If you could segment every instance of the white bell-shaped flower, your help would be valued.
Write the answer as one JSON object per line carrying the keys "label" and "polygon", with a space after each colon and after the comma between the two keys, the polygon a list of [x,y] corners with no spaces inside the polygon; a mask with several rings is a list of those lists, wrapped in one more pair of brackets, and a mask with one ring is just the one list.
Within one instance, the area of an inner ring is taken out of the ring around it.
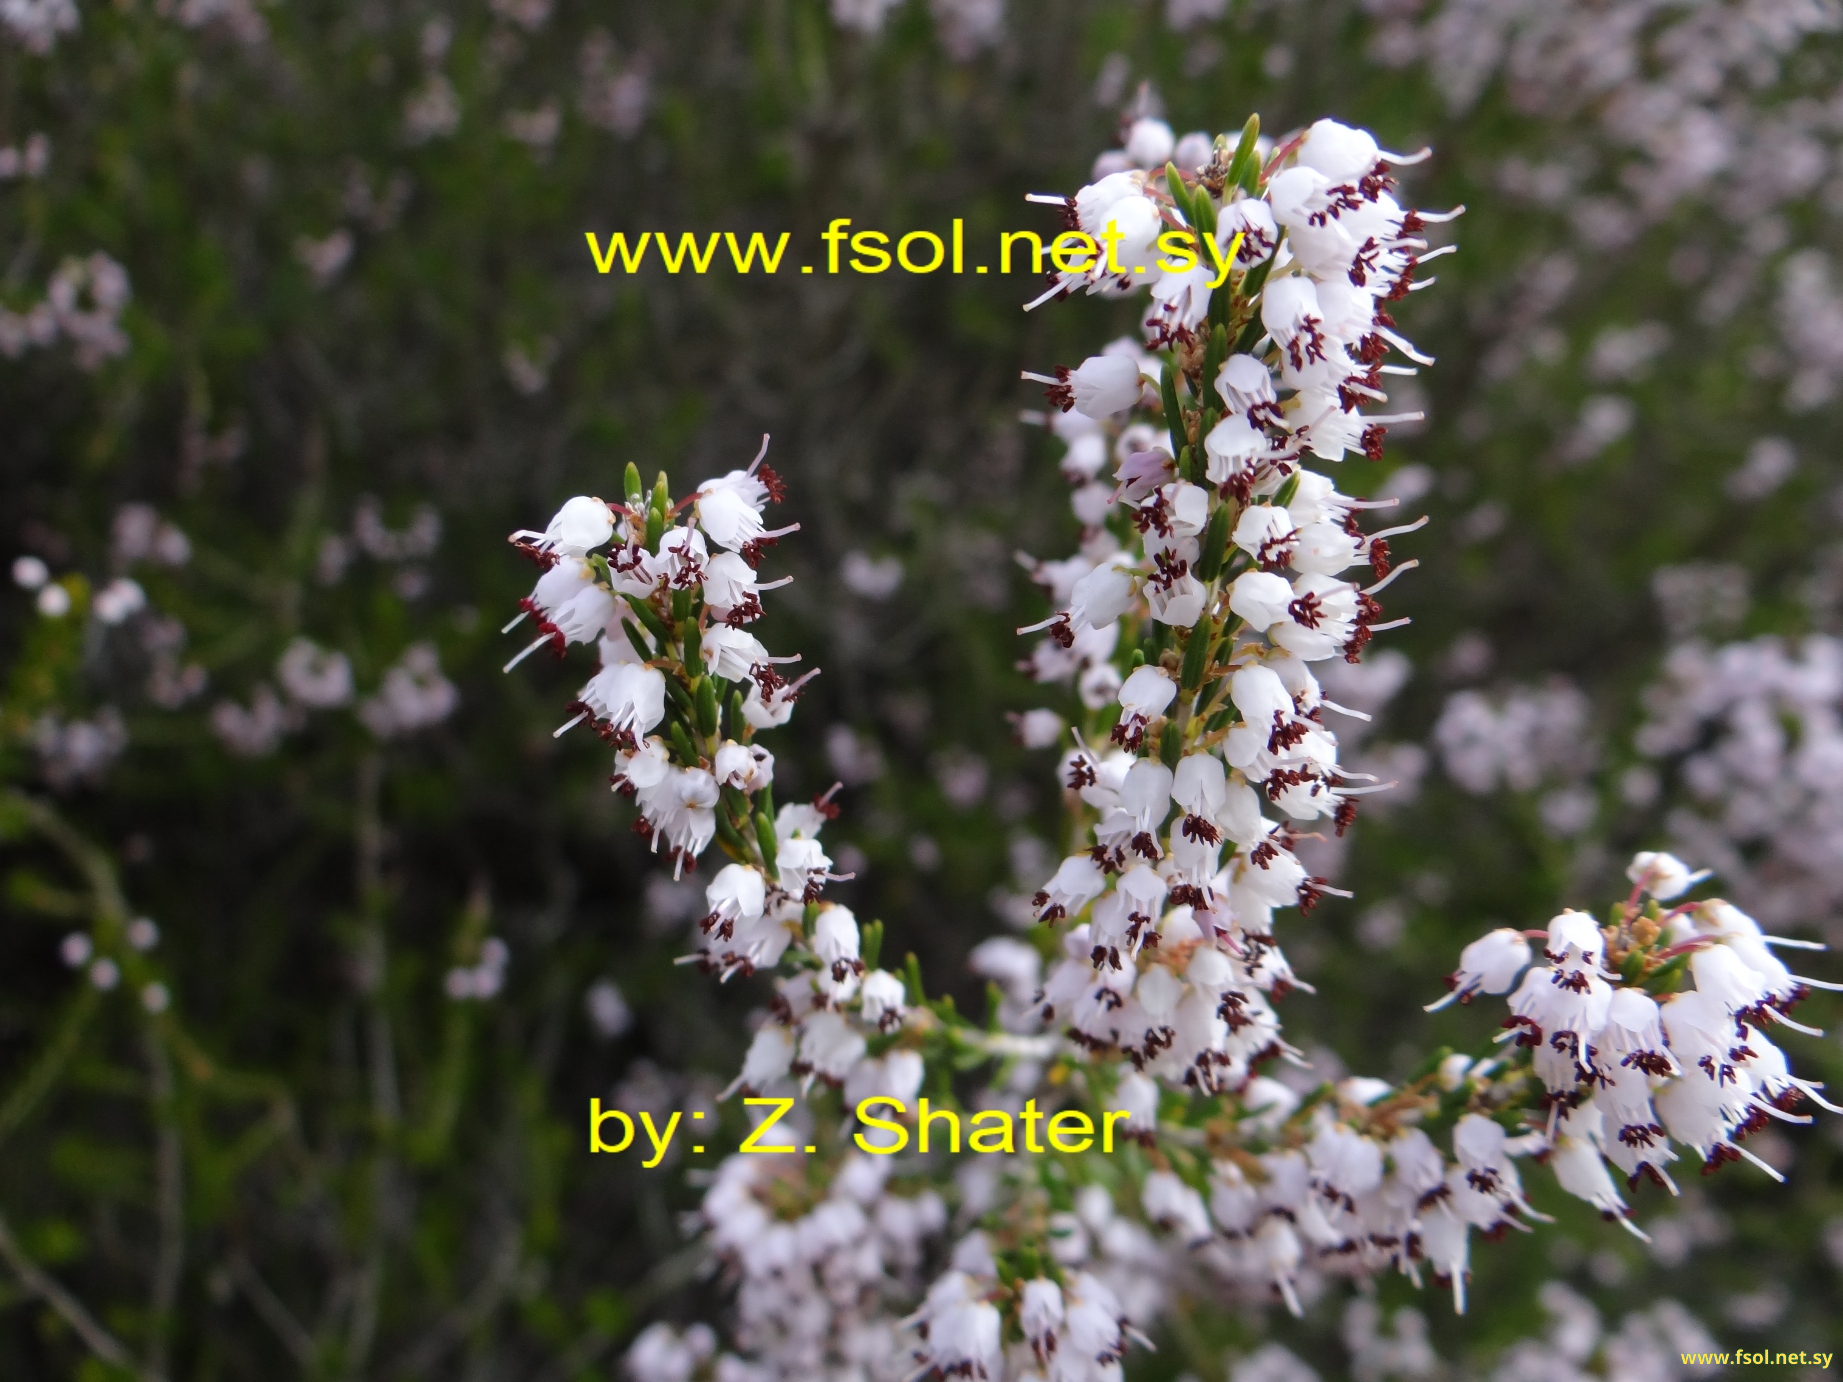
{"label": "white bell-shaped flower", "polygon": [[1087,628],[1100,629],[1112,624],[1130,608],[1136,593],[1135,577],[1120,562],[1112,561],[1097,567],[1074,583],[1067,613],[1070,625],[1077,630]]}
{"label": "white bell-shaped flower", "polygon": [[1455,1001],[1465,1003],[1480,992],[1493,995],[1507,994],[1515,987],[1517,978],[1531,961],[1532,953],[1528,940],[1515,928],[1499,928],[1465,946],[1461,954],[1459,967],[1447,980],[1450,990],[1447,996],[1427,1007],[1427,1011],[1436,1011]]}
{"label": "white bell-shaped flower", "polygon": [[1232,535],[1233,543],[1263,565],[1284,566],[1290,561],[1295,525],[1287,509],[1267,504],[1255,504],[1245,509],[1238,520]]}
{"label": "white bell-shaped flower", "polygon": [[1626,871],[1628,879],[1661,902],[1671,901],[1685,893],[1696,883],[1709,876],[1709,871],[1692,872],[1686,864],[1675,856],[1665,852],[1644,851],[1635,855]]}
{"label": "white bell-shaped flower", "polygon": [[1293,586],[1279,574],[1250,569],[1238,576],[1230,588],[1229,605],[1231,612],[1244,620],[1253,631],[1264,632],[1287,617],[1288,607],[1294,598]]}
{"label": "white bell-shaped flower", "polygon": [[1105,419],[1130,407],[1139,399],[1142,387],[1138,360],[1131,355],[1104,355],[1092,356],[1071,372],[1068,382],[1075,410],[1091,418]]}
{"label": "white bell-shaped flower", "polygon": [[580,557],[608,542],[614,532],[614,517],[606,503],[599,499],[587,496],[576,496],[567,501],[550,520],[538,544],[541,549],[554,552],[561,556]]}

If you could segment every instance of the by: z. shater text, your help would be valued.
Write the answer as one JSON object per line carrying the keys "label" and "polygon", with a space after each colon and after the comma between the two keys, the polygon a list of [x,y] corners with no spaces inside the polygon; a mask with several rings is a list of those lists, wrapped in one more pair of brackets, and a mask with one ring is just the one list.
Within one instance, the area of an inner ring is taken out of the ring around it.
{"label": "by: z. shater text", "polygon": [[[969,1152],[989,1154],[1044,1153],[1080,1154],[1096,1147],[1104,1153],[1114,1152],[1116,1124],[1130,1118],[1127,1110],[1106,1111],[1097,1119],[1080,1110],[1041,1111],[1032,1098],[1017,1115],[1001,1110],[984,1110],[968,1115],[964,1146]],[[649,1110],[633,1115],[619,1109],[604,1109],[599,1098],[590,1103],[590,1152],[599,1153],[641,1152],[643,1165],[650,1170],[664,1161],[684,1116],[675,1110],[660,1125]],[[884,1095],[860,1099],[854,1113],[865,1129],[853,1135],[858,1148],[874,1155],[891,1155],[907,1148],[911,1142],[910,1112],[904,1101]],[[817,1146],[790,1143],[780,1121],[796,1104],[791,1096],[743,1099],[743,1104],[768,1110],[736,1150],[756,1154],[815,1153]],[[962,1151],[962,1117],[956,1110],[932,1108],[924,1096],[913,1112],[915,1151]],[[690,1119],[704,1121],[705,1112],[693,1111]],[[690,1147],[695,1155],[706,1151],[702,1143]],[[636,1147],[636,1133],[643,1133],[645,1140]]]}

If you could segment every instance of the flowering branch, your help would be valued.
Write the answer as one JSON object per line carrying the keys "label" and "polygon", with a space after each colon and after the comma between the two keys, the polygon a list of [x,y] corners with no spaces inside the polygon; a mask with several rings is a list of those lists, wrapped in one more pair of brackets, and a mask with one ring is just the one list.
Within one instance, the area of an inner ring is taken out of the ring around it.
{"label": "flowering branch", "polygon": [[[1700,880],[1667,856],[1642,856],[1607,928],[1569,910],[1543,933],[1549,965],[1535,967],[1525,934],[1505,928],[1466,948],[1446,1002],[1514,992],[1500,1056],[1436,1052],[1400,1087],[1361,1077],[1304,1090],[1268,1072],[1306,1062],[1282,1036],[1276,1004],[1299,983],[1279,947],[1274,915],[1337,892],[1293,851],[1318,822],[1343,833],[1375,783],[1344,768],[1313,663],[1357,659],[1388,622],[1378,596],[1403,571],[1388,543],[1421,523],[1366,530],[1368,508],[1307,464],[1381,455],[1387,425],[1385,380],[1432,363],[1398,332],[1387,306],[1422,286],[1430,216],[1393,199],[1393,156],[1366,134],[1325,119],[1273,149],[1254,120],[1176,163],[1168,128],[1135,125],[1124,167],[1054,204],[1094,251],[1039,298],[1152,287],[1142,337],[1043,375],[1083,537],[1077,556],[1025,563],[1057,605],[1024,667],[1042,682],[1074,681],[1085,712],[1060,763],[1075,848],[1035,896],[1033,941],[993,937],[973,955],[994,999],[984,1028],[925,994],[917,962],[881,969],[882,930],[819,898],[831,864],[816,840],[830,804],[772,806],[772,760],[753,733],[786,721],[797,689],[743,626],[760,612],[756,560],[773,538],[759,516],[779,484],[751,465],[674,502],[662,478],[648,497],[629,466],[624,504],[574,498],[545,529],[513,540],[548,568],[525,607],[553,647],[598,640],[604,665],[572,708],[616,747],[615,786],[636,798],[640,830],[681,869],[715,841],[732,860],[708,884],[696,963],[721,977],[777,970],[772,1008],[728,1094],[841,1090],[814,1101],[813,1155],[734,1155],[717,1170],[701,1210],[711,1245],[738,1276],[736,1353],[714,1361],[723,1382],[801,1377],[839,1365],[887,1376],[1113,1378],[1130,1343],[1200,1277],[1229,1298],[1279,1299],[1297,1314],[1307,1276],[1430,1272],[1463,1309],[1471,1230],[1493,1237],[1543,1218],[1523,1194],[1515,1158],[1546,1160],[1562,1188],[1631,1226],[1606,1162],[1669,1188],[1670,1135],[1718,1166],[1749,1131],[1815,1093],[1761,1036],[1812,983],[1783,973],[1745,917],[1719,901],[1660,908]],[[629,1353],[639,1382],[683,1379],[715,1353],[712,1337],[653,1326]],[[937,1187],[953,1166],[963,1233],[925,1292],[921,1269],[948,1213]],[[1019,723],[1038,744],[1056,741],[1036,711]]]}

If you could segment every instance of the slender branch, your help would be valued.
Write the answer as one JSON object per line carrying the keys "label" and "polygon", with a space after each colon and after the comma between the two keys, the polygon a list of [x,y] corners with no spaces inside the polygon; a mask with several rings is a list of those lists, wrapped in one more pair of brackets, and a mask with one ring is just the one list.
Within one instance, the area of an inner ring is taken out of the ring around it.
{"label": "slender branch", "polygon": [[396,1177],[389,1141],[401,1116],[391,1025],[385,998],[388,960],[383,918],[384,905],[382,875],[383,831],[381,816],[382,761],[375,752],[361,759],[358,775],[355,828],[355,883],[361,919],[357,968],[359,985],[366,1002],[366,1047],[374,1146],[365,1255],[358,1276],[343,1361],[344,1376],[354,1382],[364,1373],[376,1339],[384,1279],[386,1240],[391,1215],[387,1202],[392,1198]]}
{"label": "slender branch", "polygon": [[9,1094],[0,1108],[0,1144],[4,1144],[22,1125],[55,1084],[78,1047],[99,1004],[99,991],[86,981],[71,998],[52,1038],[24,1078]]}
{"label": "slender branch", "polygon": [[98,923],[125,923],[128,910],[111,860],[105,852],[89,841],[48,804],[22,793],[9,790],[3,793],[8,806],[19,811],[35,829],[59,849],[81,873],[92,894],[92,903]]}
{"label": "slender branch", "polygon": [[71,1327],[93,1354],[104,1362],[123,1369],[146,1382],[165,1382],[165,1374],[160,1370],[138,1364],[126,1346],[95,1319],[77,1298],[29,1258],[18,1245],[4,1216],[0,1214],[0,1257],[4,1257],[28,1293],[41,1299]]}
{"label": "slender branch", "polygon": [[452,1347],[457,1345],[501,1305],[515,1280],[522,1260],[522,1234],[514,1221],[506,1226],[486,1271],[466,1300],[443,1314],[431,1327],[426,1335],[383,1373],[388,1377],[426,1375]]}
{"label": "slender branch", "polygon": [[228,1261],[227,1268],[233,1280],[243,1292],[256,1312],[275,1334],[303,1372],[311,1376],[314,1371],[317,1351],[313,1337],[262,1278],[244,1253],[238,1250]]}
{"label": "slender branch", "polygon": [[[49,805],[14,789],[0,792],[0,806],[24,819],[31,828],[51,842],[82,875],[89,891],[87,910],[100,927],[123,925],[128,911],[109,857],[75,830]],[[29,1072],[0,1105],[0,1144],[11,1137],[50,1091],[77,1049],[100,1000],[97,989],[85,983],[70,1000],[54,1035]]]}
{"label": "slender branch", "polygon": [[[630,1321],[637,1319],[651,1306],[697,1279],[711,1264],[711,1252],[706,1244],[696,1241],[661,1261],[625,1296]],[[596,1362],[599,1357],[631,1330],[633,1323],[627,1323],[617,1334],[591,1328],[535,1375],[539,1382],[565,1382]]]}
{"label": "slender branch", "polygon": [[150,1314],[146,1364],[149,1371],[164,1374],[169,1364],[170,1336],[184,1265],[184,1178],[182,1144],[175,1117],[173,1069],[159,1031],[151,1024],[145,1035],[156,1130],[155,1149],[156,1213],[159,1237],[150,1292]]}

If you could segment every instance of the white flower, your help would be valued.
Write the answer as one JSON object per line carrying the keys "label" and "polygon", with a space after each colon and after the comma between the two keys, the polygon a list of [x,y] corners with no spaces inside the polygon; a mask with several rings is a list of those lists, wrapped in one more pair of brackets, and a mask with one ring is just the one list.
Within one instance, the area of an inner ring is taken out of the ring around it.
{"label": "white flower", "polygon": [[791,716],[794,703],[803,684],[817,673],[813,672],[793,683],[781,683],[764,696],[759,682],[751,681],[743,707],[744,719],[756,730],[778,727],[787,723]]}
{"label": "white flower", "polygon": [[1327,342],[1322,332],[1323,316],[1315,288],[1310,279],[1295,274],[1269,279],[1262,294],[1261,311],[1263,324],[1283,351],[1286,360],[1295,371],[1327,359]]}
{"label": "white flower", "polygon": [[656,788],[672,770],[669,758],[660,740],[654,737],[642,741],[634,751],[617,751],[614,787],[618,791],[643,792]]}
{"label": "white flower", "polygon": [[1689,958],[1689,968],[1695,980],[1697,991],[1705,993],[1730,1014],[1759,1022],[1770,995],[1765,977],[1747,965],[1730,946],[1717,945],[1693,952]]}
{"label": "white flower", "polygon": [[1207,317],[1214,269],[1201,260],[1194,268],[1183,272],[1158,271],[1149,295],[1159,306],[1155,311],[1157,319],[1166,332],[1178,329],[1193,330]]}
{"label": "white flower", "polygon": [[760,516],[769,496],[768,486],[746,471],[733,471],[720,478],[706,482],[698,489],[695,505],[699,525],[719,547],[735,551],[762,539],[767,533]]}
{"label": "white flower", "polygon": [[759,600],[755,598],[762,587],[757,580],[755,570],[740,556],[732,552],[722,552],[707,562],[703,574],[704,599],[717,620],[723,621],[735,610],[749,618],[759,607]]}
{"label": "white flower", "polygon": [[1534,1068],[1552,1093],[1566,1094],[1593,1076],[1587,1044],[1605,1023],[1611,999],[1611,988],[1597,973],[1576,963],[1558,967],[1535,967],[1528,970],[1511,1000],[1513,1015],[1525,1030],[1518,1043],[1532,1045]]}
{"label": "white flower", "polygon": [[1075,1276],[1065,1297],[1065,1319],[1062,1352],[1070,1361],[1079,1360],[1080,1372],[1074,1375],[1084,1382],[1098,1382],[1115,1375],[1114,1370],[1126,1349],[1122,1328],[1123,1320],[1118,1300],[1102,1282],[1086,1271]]}
{"label": "white flower", "polygon": [[1352,535],[1340,525],[1320,521],[1302,525],[1296,533],[1290,559],[1293,568],[1302,573],[1336,575],[1367,556],[1367,540]]}
{"label": "white flower", "polygon": [[1106,888],[1106,876],[1100,866],[1089,856],[1085,854],[1067,857],[1052,878],[1034,897],[1033,906],[1037,909],[1039,920],[1051,922],[1077,915]]}
{"label": "white flower", "polygon": [[1187,1244],[1201,1243],[1212,1236],[1210,1220],[1202,1198],[1197,1191],[1168,1171],[1156,1171],[1147,1175],[1141,1189],[1141,1202],[1148,1219],[1171,1231]]}
{"label": "white flower", "polygon": [[1278,243],[1278,226],[1266,201],[1254,198],[1243,198],[1223,207],[1218,217],[1217,239],[1226,249],[1238,232],[1242,235],[1242,244],[1236,256],[1237,264],[1247,269],[1272,257]]}
{"label": "white flower", "polygon": [[1626,871],[1627,878],[1658,900],[1664,902],[1672,901],[1710,873],[1706,870],[1694,874],[1680,859],[1669,853],[1644,851],[1635,855]]}
{"label": "white flower", "polygon": [[811,1073],[834,1084],[841,1084],[853,1066],[864,1054],[866,1047],[865,1039],[854,1031],[843,1016],[828,1009],[814,1013],[805,1020],[800,1033],[798,1063],[802,1073]]}
{"label": "white flower", "polygon": [[724,1093],[726,1098],[737,1089],[752,1091],[763,1090],[788,1074],[794,1057],[794,1035],[786,1028],[774,1023],[767,1023],[757,1030],[745,1059],[743,1069],[732,1089]]}
{"label": "white flower", "polygon": [[1141,195],[1146,180],[1144,173],[1137,171],[1123,171],[1110,174],[1080,189],[1075,198],[1075,207],[1080,228],[1097,239],[1107,212],[1122,199]]}
{"label": "white flower", "polygon": [[1100,629],[1112,624],[1131,606],[1136,592],[1134,577],[1120,562],[1110,562],[1097,567],[1074,583],[1067,615],[1070,625],[1077,630],[1085,628]]}
{"label": "white flower", "polygon": [[143,588],[135,581],[126,577],[113,580],[94,595],[91,607],[97,619],[106,625],[118,625],[147,607],[147,600]]}
{"label": "white flower", "polygon": [[1160,494],[1174,536],[1180,539],[1200,536],[1208,525],[1210,513],[1210,497],[1208,491],[1199,486],[1180,481],[1165,485]]}
{"label": "white flower", "polygon": [[1224,484],[1233,477],[1251,472],[1256,464],[1275,453],[1275,444],[1264,431],[1249,422],[1247,416],[1240,412],[1231,412],[1223,417],[1204,439],[1204,448],[1207,459],[1207,477],[1215,484]]}
{"label": "white flower", "polygon": [[1126,1125],[1134,1131],[1150,1132],[1156,1129],[1159,1089],[1155,1081],[1129,1067],[1123,1066],[1121,1076],[1109,1104],[1110,1109],[1124,1111],[1130,1114]]}
{"label": "white flower", "polygon": [[1049,708],[1036,708],[1018,714],[1014,720],[1017,741],[1025,749],[1036,749],[1054,747],[1060,742],[1065,726],[1062,716]]}
{"label": "white flower", "polygon": [[1290,559],[1295,525],[1289,512],[1283,508],[1264,504],[1251,506],[1243,511],[1232,534],[1233,543],[1265,566],[1284,566]]}
{"label": "white flower", "polygon": [[1531,961],[1531,947],[1521,932],[1512,928],[1498,928],[1466,946],[1461,954],[1459,967],[1447,980],[1450,991],[1446,997],[1426,1007],[1428,1011],[1435,1011],[1455,1001],[1466,1003],[1479,992],[1494,995],[1508,994],[1515,986],[1517,977]]}
{"label": "white flower", "polygon": [[1162,715],[1176,695],[1176,685],[1163,668],[1148,664],[1135,669],[1122,684],[1118,697],[1125,717],[1137,717],[1143,721],[1148,721]]}
{"label": "white flower", "polygon": [[728,938],[739,921],[751,921],[761,916],[765,903],[765,881],[759,871],[748,865],[733,863],[724,867],[706,887],[707,914],[700,926],[707,932],[715,929],[721,938]]}
{"label": "white flower", "polygon": [[711,774],[700,768],[683,769],[669,765],[664,775],[653,787],[639,787],[636,797],[644,818],[652,829],[655,850],[662,840],[681,856],[695,857],[708,847],[716,828],[714,807],[718,799],[718,786]]}
{"label": "white flower", "polygon": [[386,673],[378,692],[357,705],[357,716],[375,736],[385,740],[440,723],[452,713],[460,701],[458,689],[441,674],[437,649],[430,642],[413,643]]}
{"label": "white flower", "polygon": [[1128,133],[1125,148],[1128,157],[1140,168],[1160,170],[1172,156],[1176,146],[1174,134],[1169,124],[1162,120],[1149,117],[1143,117],[1135,121]]}
{"label": "white flower", "polygon": [[634,1382],[690,1382],[697,1368],[717,1350],[714,1332],[707,1325],[693,1324],[681,1335],[669,1324],[658,1322],[643,1330],[628,1349],[625,1359],[626,1368]]}
{"label": "white flower", "polygon": [[555,564],[539,578],[531,595],[521,602],[521,608],[538,615],[546,623],[555,612],[593,584],[594,572],[587,562],[575,557],[566,557]]}
{"label": "white flower", "polygon": [[778,851],[776,864],[781,886],[790,894],[805,900],[815,900],[833,862],[816,839],[797,837],[782,844]]}
{"label": "white flower", "polygon": [[[675,526],[665,530],[659,541],[657,552],[649,556],[643,555],[643,570],[636,578],[636,583],[647,588],[662,581],[672,590],[687,589],[700,583],[708,560],[708,548],[703,531],[696,527]],[[639,594],[639,589],[628,592]]]}
{"label": "white flower", "polygon": [[[1148,197],[1137,195],[1120,199],[1111,206],[1103,218],[1103,227],[1097,238],[1100,242],[1100,253],[1090,273],[1090,278],[1101,279],[1116,272],[1140,279],[1153,271],[1160,254],[1155,242],[1166,227],[1158,205]],[[1090,417],[1103,417],[1105,413],[1081,407]],[[1114,237],[1110,263],[1109,237]]]}
{"label": "white flower", "polygon": [[1194,576],[1186,573],[1173,580],[1160,581],[1155,577],[1147,583],[1148,605],[1155,620],[1179,628],[1189,628],[1198,622],[1208,597],[1207,588]]}
{"label": "white flower", "polygon": [[797,838],[817,839],[828,818],[816,805],[803,802],[790,802],[783,805],[776,814],[775,830],[778,843],[783,844]]}
{"label": "white flower", "polygon": [[1105,419],[1133,405],[1140,396],[1142,386],[1138,361],[1135,357],[1122,355],[1097,355],[1086,360],[1069,375],[1068,384],[1074,408],[1087,417]]}
{"label": "white flower", "polygon": [[1295,595],[1290,583],[1281,575],[1250,569],[1238,577],[1230,588],[1229,608],[1255,631],[1264,632],[1287,617],[1287,610]]}
{"label": "white flower", "polygon": [[14,560],[11,569],[12,579],[20,588],[29,591],[35,591],[46,585],[51,576],[46,563],[38,557],[30,555],[22,555]]}
{"label": "white flower", "polygon": [[1056,1282],[1047,1278],[1036,1278],[1024,1283],[1020,1301],[1019,1324],[1039,1363],[1046,1363],[1056,1350],[1056,1333],[1064,1319],[1064,1303],[1062,1293]]}
{"label": "white flower", "polygon": [[1296,579],[1293,584],[1295,597],[1288,608],[1288,618],[1275,626],[1271,632],[1273,642],[1305,661],[1323,660],[1343,651],[1355,635],[1358,610],[1355,587],[1325,575],[1307,574]]}
{"label": "white flower", "polygon": [[1321,118],[1312,125],[1296,153],[1297,162],[1320,173],[1334,184],[1354,183],[1373,169],[1380,157],[1379,145],[1367,131],[1347,126],[1328,118]]}
{"label": "white flower", "polygon": [[1237,354],[1228,357],[1219,370],[1215,384],[1217,391],[1234,412],[1252,421],[1256,420],[1255,415],[1277,416],[1276,394],[1271,373],[1266,364],[1251,355]]}
{"label": "white flower", "polygon": [[1173,771],[1156,760],[1143,758],[1134,761],[1120,784],[1120,805],[1132,819],[1137,829],[1143,832],[1155,831],[1162,822],[1169,808],[1174,777]]}
{"label": "white flower", "polygon": [[864,1021],[885,1030],[900,1025],[906,1008],[906,990],[901,979],[885,970],[879,969],[866,974],[860,988],[860,1012]]}
{"label": "white flower", "polygon": [[1458,1164],[1448,1176],[1447,1184],[1452,1210],[1471,1225],[1489,1233],[1509,1221],[1517,1214],[1529,1212],[1511,1156],[1508,1136],[1502,1127],[1482,1114],[1470,1113],[1459,1118],[1451,1139]]}
{"label": "white flower", "polygon": [[843,1103],[847,1110],[854,1110],[864,1099],[880,1097],[897,1099],[906,1105],[912,1104],[920,1091],[925,1073],[925,1064],[919,1051],[897,1049],[878,1059],[864,1058],[855,1063],[845,1082]]}
{"label": "white flower", "polygon": [[624,733],[636,740],[645,736],[663,720],[666,691],[665,678],[659,670],[634,663],[623,662],[604,668],[583,687],[578,699],[598,721],[605,722],[617,733]]}
{"label": "white flower", "polygon": [[1590,1203],[1609,1219],[1615,1219],[1636,1236],[1645,1238],[1626,1218],[1628,1211],[1614,1184],[1599,1150],[1601,1115],[1594,1102],[1590,1100],[1561,1114],[1549,1162],[1561,1189]]}
{"label": "white flower", "polygon": [[1321,1127],[1306,1150],[1309,1164],[1323,1191],[1349,1202],[1372,1191],[1381,1183],[1383,1172],[1383,1149],[1378,1143],[1341,1124],[1332,1123]]}
{"label": "white flower", "polygon": [[582,589],[566,603],[552,613],[550,623],[555,632],[568,644],[585,643],[598,641],[617,618],[614,596],[598,585],[591,585]]}
{"label": "white flower", "polygon": [[1469,1275],[1469,1258],[1468,1241],[1470,1225],[1446,1204],[1436,1202],[1420,1215],[1421,1245],[1434,1274],[1436,1285],[1452,1285],[1455,1313],[1465,1313],[1465,1285]]}
{"label": "white flower", "polygon": [[601,499],[578,495],[565,503],[551,519],[536,545],[542,550],[555,552],[559,555],[580,557],[608,542],[614,531],[613,514]]}
{"label": "white flower", "polygon": [[1246,723],[1257,732],[1264,743],[1269,731],[1292,721],[1295,715],[1295,703],[1278,674],[1268,667],[1257,664],[1239,668],[1231,679],[1231,697]]}
{"label": "white flower", "polygon": [[768,665],[770,661],[768,652],[758,639],[744,630],[715,624],[703,635],[702,658],[711,675],[730,681],[743,681],[749,679],[754,668]]}
{"label": "white flower", "polygon": [[1001,1317],[994,1307],[981,1301],[962,1300],[930,1314],[928,1338],[917,1353],[931,1371],[937,1371],[944,1377],[962,1377],[982,1382],[1000,1375],[1001,1345]]}
{"label": "white flower", "polygon": [[1604,938],[1592,914],[1566,909],[1550,921],[1545,952],[1558,965],[1585,960],[1597,969],[1604,958]]}
{"label": "white flower", "polygon": [[302,706],[319,709],[332,708],[347,704],[353,697],[353,683],[350,663],[343,653],[321,648],[305,637],[297,637],[285,649],[277,664],[277,678],[290,697]]}
{"label": "white flower", "polygon": [[848,908],[834,904],[821,905],[815,924],[811,946],[814,953],[824,964],[829,965],[834,980],[842,980],[848,971],[862,972],[863,965],[860,959],[860,931],[854,915]]}
{"label": "white flower", "polygon": [[719,782],[750,794],[772,784],[774,765],[773,755],[759,745],[746,745],[733,741],[726,741],[719,749],[713,763],[713,773]]}
{"label": "white flower", "polygon": [[634,1018],[632,1010],[618,987],[611,980],[604,978],[592,984],[585,994],[585,1006],[591,1023],[598,1037],[604,1040],[611,1040],[625,1034],[632,1027]]}
{"label": "white flower", "polygon": [[1174,773],[1170,796],[1190,815],[1213,823],[1228,805],[1229,787],[1221,760],[1207,753],[1193,753],[1183,756]]}

